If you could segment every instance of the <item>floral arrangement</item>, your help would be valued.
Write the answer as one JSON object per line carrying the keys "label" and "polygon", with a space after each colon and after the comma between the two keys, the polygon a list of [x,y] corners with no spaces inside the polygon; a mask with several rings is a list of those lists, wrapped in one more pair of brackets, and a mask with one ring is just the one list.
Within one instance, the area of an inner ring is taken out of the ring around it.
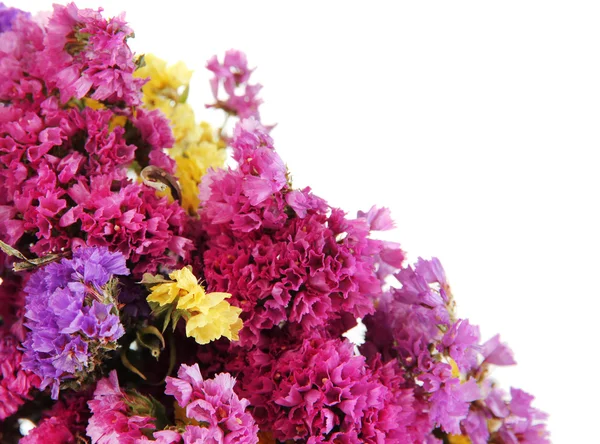
{"label": "floral arrangement", "polygon": [[[435,258],[408,264],[398,243],[379,240],[373,233],[394,227],[388,209],[374,207],[353,218],[306,189],[296,189],[271,137],[271,128],[260,123],[260,85],[252,82],[245,54],[232,50],[207,62],[214,101],[206,107],[224,115],[227,123],[217,129],[198,121],[187,100],[191,73],[181,62],[172,66],[152,55],[134,55],[126,42],[134,35],[122,16],[106,19],[99,11],[55,4],[53,13],[39,16],[0,4],[0,319],[0,438],[1,442],[44,443],[452,443],[549,443],[544,414],[532,406],[533,396],[516,388],[505,394],[489,377],[491,367],[515,364],[511,351],[497,336],[482,342],[478,328],[459,316],[441,263]],[[360,322],[367,328],[363,342],[353,345],[345,334]],[[223,167],[229,155],[234,166]]]}

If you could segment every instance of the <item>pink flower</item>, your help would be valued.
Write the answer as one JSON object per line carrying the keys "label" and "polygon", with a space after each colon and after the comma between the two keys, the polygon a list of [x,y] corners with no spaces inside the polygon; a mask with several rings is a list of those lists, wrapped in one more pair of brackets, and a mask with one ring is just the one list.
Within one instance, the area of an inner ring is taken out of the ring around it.
{"label": "pink flower", "polygon": [[513,353],[507,345],[500,342],[499,335],[496,335],[482,345],[482,353],[484,357],[484,362],[496,365],[515,365],[516,361],[514,360]]}
{"label": "pink flower", "polygon": [[126,395],[119,386],[116,371],[112,370],[109,377],[99,381],[93,395],[93,399],[88,402],[91,414],[87,428],[87,434],[91,439],[93,444],[134,443],[143,436],[142,429],[155,429],[154,418],[149,416],[142,416],[134,414],[126,402]]}
{"label": "pink flower", "polygon": [[20,439],[20,443],[25,444],[36,444],[41,442],[73,444],[80,442],[81,439],[85,437],[85,430],[89,416],[89,410],[86,404],[91,394],[89,390],[81,392],[68,394],[55,403],[49,411],[43,413],[43,417],[36,427],[26,436]]}
{"label": "pink flower", "polygon": [[254,416],[262,430],[270,430],[278,441],[297,440],[316,443],[337,441],[355,443],[407,442],[407,426],[413,418],[412,396],[408,390],[394,391],[403,381],[398,368],[377,363],[372,370],[366,365],[365,358],[354,354],[352,344],[347,341],[315,339],[306,339],[298,346],[290,349],[274,347],[270,354],[256,349],[245,355],[245,365],[239,367],[240,394],[247,396],[253,407]]}
{"label": "pink flower", "polygon": [[[204,273],[210,290],[230,292],[233,296],[232,302],[243,309],[244,326],[239,337],[244,347],[256,343],[261,331],[270,329],[284,321],[300,325],[305,333],[316,327],[326,327],[333,335],[341,333],[356,324],[356,319],[373,311],[372,299],[381,292],[381,280],[385,278],[384,269],[379,276],[377,262],[386,262],[379,256],[393,250],[386,243],[369,239],[370,228],[365,217],[354,220],[347,219],[341,210],[329,208],[325,201],[310,193],[310,189],[292,190],[288,184],[286,166],[274,150],[270,136],[255,119],[247,119],[237,125],[231,142],[238,165],[236,170],[210,172],[201,185],[202,210],[201,225],[206,234],[203,258]],[[386,260],[397,265],[403,258],[402,253],[386,255]]]}
{"label": "pink flower", "polygon": [[11,334],[5,334],[0,331],[0,420],[3,420],[15,413],[22,404],[27,400],[32,399],[30,392],[35,388],[39,387],[41,379],[29,371],[21,369],[22,353],[18,348],[18,342]]}
{"label": "pink flower", "polygon": [[[259,120],[259,113],[258,109],[262,101],[257,96],[262,87],[260,84],[249,84],[249,79],[252,72],[248,67],[245,54],[239,51],[234,50],[230,50],[226,52],[223,63],[219,62],[215,55],[207,63],[207,69],[213,72],[214,76],[211,82],[212,92],[216,103],[206,106],[222,109],[231,114],[236,115],[242,118],[255,117]],[[219,99],[221,87],[227,95],[225,99]]]}
{"label": "pink flower", "polygon": [[54,5],[54,12],[48,24],[44,55],[47,64],[46,73],[47,82],[59,90],[61,102],[65,103],[72,97],[80,99],[92,91],[90,97],[96,100],[117,104],[137,105],[141,103],[141,87],[146,81],[132,77],[135,66],[132,53],[126,42],[127,38],[132,36],[132,32],[125,22],[122,15],[106,20],[99,13],[103,10],[78,9],[73,2],[66,6]]}
{"label": "pink flower", "polygon": [[167,377],[167,386],[164,393],[174,396],[180,406],[186,409],[186,416],[207,425],[206,429],[200,430],[194,426],[188,426],[183,436],[184,442],[199,442],[192,439],[205,439],[201,442],[252,444],[258,442],[258,429],[250,413],[246,412],[249,402],[245,399],[240,399],[233,390],[235,381],[229,374],[223,373],[216,375],[213,379],[203,380],[197,363],[192,366],[182,364],[178,372],[178,378]]}

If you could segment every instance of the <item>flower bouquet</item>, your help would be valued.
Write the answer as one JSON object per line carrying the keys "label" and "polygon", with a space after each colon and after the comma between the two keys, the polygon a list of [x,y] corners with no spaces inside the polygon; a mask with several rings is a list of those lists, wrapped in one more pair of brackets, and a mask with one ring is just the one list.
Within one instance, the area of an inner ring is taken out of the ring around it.
{"label": "flower bouquet", "polygon": [[[374,233],[394,227],[388,209],[373,207],[352,217],[312,193],[310,188],[296,189],[285,164],[275,150],[270,127],[260,122],[260,84],[253,83],[245,54],[232,50],[207,62],[214,101],[206,107],[225,116],[220,129],[199,122],[187,101],[191,73],[181,62],[171,66],[152,54],[134,55],[126,42],[134,35],[122,16],[106,19],[100,11],[55,5],[53,13],[38,16],[0,4],[0,321],[0,438],[2,442],[45,443],[453,443],[549,443],[544,414],[532,407],[533,396],[513,387],[508,395],[488,377],[491,367],[515,364],[511,351],[497,336],[482,342],[478,328],[459,316],[442,266],[436,258],[408,264],[398,243],[379,240]],[[359,324],[365,331],[363,339],[351,334]]]}

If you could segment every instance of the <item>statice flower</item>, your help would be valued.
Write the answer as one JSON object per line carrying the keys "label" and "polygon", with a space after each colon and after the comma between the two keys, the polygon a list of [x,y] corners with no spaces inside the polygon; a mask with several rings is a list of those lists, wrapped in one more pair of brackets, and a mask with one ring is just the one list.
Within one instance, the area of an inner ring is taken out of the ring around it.
{"label": "statice flower", "polygon": [[102,17],[101,10],[78,9],[73,2],[65,6],[54,4],[54,12],[47,26],[46,50],[49,63],[48,77],[60,91],[61,102],[65,103],[72,97],[79,99],[93,91],[90,97],[95,100],[113,103],[124,103],[128,105],[140,105],[139,91],[145,81],[132,77],[135,67],[131,51],[125,41],[134,34],[121,15],[107,20]]}
{"label": "statice flower", "polygon": [[409,390],[394,390],[390,386],[398,388],[404,380],[398,367],[393,365],[368,367],[363,356],[355,355],[351,342],[337,339],[326,340],[317,337],[303,341],[299,347],[266,353],[259,350],[253,350],[246,355],[246,365],[239,370],[240,394],[248,398],[253,408],[253,414],[261,430],[270,432],[278,441],[295,440],[311,443],[330,442],[361,443],[397,442],[410,442],[411,432],[406,428],[414,420],[413,400]]}
{"label": "statice flower", "polygon": [[108,378],[100,379],[94,392],[93,399],[88,402],[91,414],[86,431],[93,444],[111,444],[116,443],[133,444],[145,436],[143,432],[155,429],[155,413],[153,401],[136,393],[126,393],[120,388],[117,375],[113,369]]}
{"label": "statice flower", "polygon": [[[364,322],[367,327],[366,342],[360,349],[370,359],[379,356],[386,362],[398,361],[414,378],[408,378],[401,386],[411,388],[415,394],[417,417],[428,417],[424,436],[429,435],[435,430],[447,436],[467,437],[475,444],[487,443],[492,433],[497,439],[493,442],[521,442],[513,440],[512,424],[518,424],[517,428],[539,439],[530,442],[546,443],[547,434],[545,426],[541,421],[544,417],[535,410],[527,410],[532,398],[523,395],[526,414],[522,417],[511,415],[509,405],[497,389],[491,390],[491,381],[486,377],[490,365],[511,365],[515,363],[510,349],[496,336],[481,345],[478,327],[470,324],[468,320],[456,318],[454,300],[441,263],[437,259],[425,260],[420,258],[414,266],[405,267],[395,274],[401,286],[384,293],[379,298],[376,313],[365,318]],[[489,424],[500,424],[494,429],[489,428]],[[517,399],[521,392],[516,390]]]}
{"label": "statice flower", "polygon": [[[259,120],[259,113],[258,109],[262,101],[257,96],[262,87],[260,84],[250,84],[249,79],[253,69],[249,69],[245,54],[239,51],[234,50],[230,50],[226,52],[222,63],[219,62],[217,56],[213,56],[207,63],[207,69],[213,72],[215,76],[211,80],[211,89],[216,103],[206,106],[222,109],[228,113],[244,118],[255,117]],[[221,87],[225,91],[226,99],[219,99]]]}
{"label": "statice flower", "polygon": [[124,333],[116,305],[116,276],[129,274],[123,255],[117,252],[111,253],[105,248],[86,247],[74,250],[72,259],[64,259],[59,263],[53,263],[33,273],[26,287],[26,327],[30,330],[23,345],[24,349],[23,368],[31,371],[42,379],[41,390],[50,386],[53,399],[57,399],[61,383],[73,380],[81,383],[94,375],[94,371],[105,353],[116,348],[116,342]]}
{"label": "statice flower", "polygon": [[86,436],[86,427],[90,414],[87,404],[91,394],[89,390],[75,393],[70,393],[55,403],[50,410],[44,412],[41,421],[28,434],[19,441],[22,444],[37,444],[41,442],[71,444],[75,444],[81,442]]}
{"label": "statice flower", "polygon": [[[240,339],[244,345],[255,344],[262,330],[272,328],[285,321],[300,325],[305,332],[324,325],[337,335],[353,326],[357,318],[373,312],[373,298],[382,291],[376,271],[377,262],[385,248],[384,242],[369,239],[371,226],[365,217],[350,221],[340,209],[332,209],[308,189],[294,191],[288,183],[286,166],[273,148],[273,142],[266,130],[255,120],[249,119],[237,124],[231,143],[238,168],[210,172],[205,176],[200,187],[200,197],[202,201],[201,222],[206,238],[202,265],[209,290],[232,293],[231,303],[243,309],[244,327],[240,333]],[[390,260],[397,262],[398,256]]]}
{"label": "statice flower", "polygon": [[249,403],[246,399],[240,399],[233,389],[236,380],[226,373],[217,374],[213,379],[204,380],[197,364],[190,366],[182,364],[178,372],[178,378],[167,377],[167,384],[165,393],[174,396],[179,406],[185,409],[185,416],[190,420],[200,423],[202,427],[195,425],[187,425],[183,437],[184,443],[200,442],[232,444],[256,444],[258,440],[258,428],[252,416],[247,410]]}
{"label": "statice flower", "polygon": [[[121,251],[133,266],[133,274],[139,278],[145,271],[156,272],[159,258],[172,267],[181,259],[188,262],[193,243],[183,236],[187,214],[178,203],[156,195],[156,191],[145,184],[133,183],[126,174],[133,162],[141,168],[149,166],[158,167],[165,175],[174,173],[175,162],[163,152],[174,143],[168,120],[159,111],[135,110],[131,105],[140,101],[142,79],[133,79],[134,59],[124,40],[130,34],[120,17],[105,21],[96,11],[78,9],[72,5],[57,7],[46,28],[24,15],[15,17],[11,30],[0,34],[0,99],[6,104],[0,111],[0,232],[4,241],[16,247],[24,237],[34,236],[36,241],[24,247],[39,257],[85,245],[105,246]],[[100,78],[113,79],[101,88],[95,82]],[[117,94],[105,97],[106,87]],[[58,89],[69,96],[60,100]],[[95,64],[109,63],[101,69]],[[86,74],[76,74],[83,68]],[[88,89],[86,78],[92,82]]]}
{"label": "statice flower", "polygon": [[113,182],[111,176],[95,176],[88,181],[80,180],[71,187],[68,193],[76,204],[63,214],[59,221],[59,226],[67,228],[79,223],[82,231],[87,233],[87,245],[113,246],[124,254],[133,265],[133,276],[140,276],[145,272],[155,272],[158,265],[158,258],[166,266],[174,266],[181,257],[188,259],[192,246],[191,241],[183,236],[186,220],[186,213],[177,203],[169,203],[165,197],[158,197],[153,189],[137,184],[126,184],[116,192],[112,190]]}
{"label": "statice flower", "polygon": [[19,343],[16,338],[9,334],[5,334],[0,331],[0,421],[5,419],[17,411],[19,407],[32,398],[30,393],[34,388],[38,388],[40,383],[40,378],[36,375],[22,367],[22,352],[18,349]]}

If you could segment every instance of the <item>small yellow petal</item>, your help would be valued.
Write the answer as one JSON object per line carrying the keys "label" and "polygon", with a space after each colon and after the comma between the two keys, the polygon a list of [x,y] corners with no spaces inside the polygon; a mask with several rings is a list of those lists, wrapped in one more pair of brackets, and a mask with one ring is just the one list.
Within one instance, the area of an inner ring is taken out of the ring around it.
{"label": "small yellow petal", "polygon": [[200,311],[195,308],[202,303],[206,296],[204,291],[201,286],[198,285],[196,289],[186,294],[181,296],[177,304],[177,308],[190,311]]}
{"label": "small yellow petal", "polygon": [[178,295],[179,294],[179,290],[176,283],[162,283],[151,288],[151,292],[147,299],[150,302],[156,302],[161,305],[165,305],[173,302]]}
{"label": "small yellow petal", "polygon": [[194,291],[199,285],[197,279],[192,272],[190,268],[185,267],[181,269],[174,271],[170,273],[169,277],[177,282],[177,286],[181,289],[190,292]]}

